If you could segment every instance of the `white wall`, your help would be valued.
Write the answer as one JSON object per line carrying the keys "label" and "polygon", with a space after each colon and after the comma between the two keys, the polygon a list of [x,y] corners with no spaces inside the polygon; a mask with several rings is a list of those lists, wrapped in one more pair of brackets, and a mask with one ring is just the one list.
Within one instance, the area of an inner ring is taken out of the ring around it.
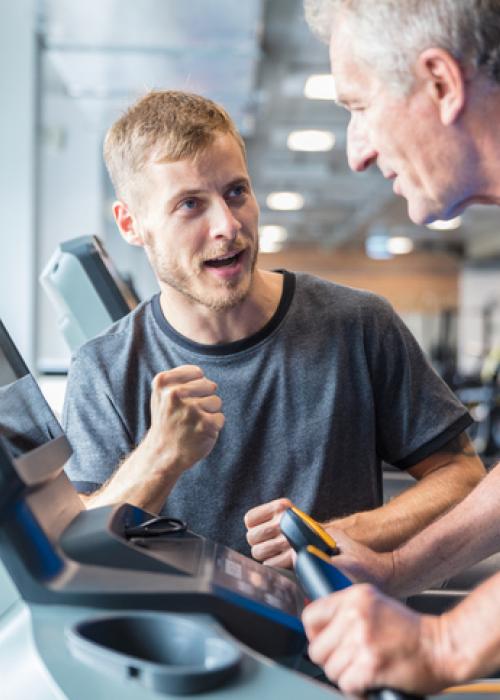
{"label": "white wall", "polygon": [[0,315],[28,363],[33,367],[34,355],[35,284],[34,280],[35,256],[35,129],[37,56],[34,25],[36,0],[16,0],[2,3],[0,27],[0,95],[2,94],[0,140],[0,210],[1,214],[0,301]]}
{"label": "white wall", "polygon": [[[39,254],[37,262],[37,278],[59,243],[78,236],[101,233],[103,217],[102,212],[102,194],[101,133],[87,119],[84,112],[79,109],[75,100],[62,96],[42,96],[42,125],[40,145],[39,216],[38,234],[39,238]],[[59,369],[68,365],[69,353],[57,325],[53,307],[39,285],[37,294],[38,340],[37,356],[39,368],[43,370]]]}

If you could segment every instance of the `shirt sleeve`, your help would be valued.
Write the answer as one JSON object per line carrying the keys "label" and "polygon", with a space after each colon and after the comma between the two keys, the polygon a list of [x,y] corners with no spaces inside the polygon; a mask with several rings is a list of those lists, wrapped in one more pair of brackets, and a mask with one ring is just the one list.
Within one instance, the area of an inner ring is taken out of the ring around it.
{"label": "shirt sleeve", "polygon": [[73,358],[69,373],[62,418],[64,429],[73,449],[73,454],[65,468],[67,475],[79,492],[90,493],[95,490],[110,478],[119,464],[132,450],[134,446],[126,427],[112,400],[105,368],[101,368],[98,363],[82,353]]}
{"label": "shirt sleeve", "polygon": [[387,302],[379,300],[380,305],[375,315],[375,332],[366,335],[365,345],[368,349],[368,353],[377,419],[377,450],[381,459],[401,469],[407,469],[436,452],[473,423],[472,419],[466,409],[430,364],[416,340],[401,319]]}

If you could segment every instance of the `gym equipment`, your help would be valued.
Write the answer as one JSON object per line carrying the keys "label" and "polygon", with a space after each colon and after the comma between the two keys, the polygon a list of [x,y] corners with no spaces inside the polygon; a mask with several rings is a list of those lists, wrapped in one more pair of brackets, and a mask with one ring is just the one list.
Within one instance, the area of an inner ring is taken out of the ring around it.
{"label": "gym equipment", "polygon": [[[344,589],[352,585],[351,580],[331,564],[330,557],[338,552],[336,544],[332,537],[312,518],[294,506],[286,510],[280,522],[280,529],[297,553],[295,571],[299,581],[308,598],[314,600]],[[375,689],[368,694],[374,700],[421,700],[420,696],[411,695],[391,689]]]}
{"label": "gym equipment", "polygon": [[74,351],[82,344],[104,330],[136,307],[139,300],[133,289],[120,276],[107,253],[102,242],[98,237],[88,235],[69,240],[60,244],[46,265],[40,277],[40,281],[57,312],[58,325],[70,349]]}
{"label": "gym equipment", "polygon": [[157,517],[129,504],[86,510],[63,470],[71,447],[4,327],[0,322],[0,672],[2,679],[2,697],[40,700],[81,699],[92,697],[150,698],[175,694],[208,693],[215,699],[219,687],[224,696],[247,700],[256,696],[322,699],[341,696],[330,686],[312,680],[318,670],[302,657],[305,640],[300,619],[304,596],[294,580],[192,532],[180,521]]}

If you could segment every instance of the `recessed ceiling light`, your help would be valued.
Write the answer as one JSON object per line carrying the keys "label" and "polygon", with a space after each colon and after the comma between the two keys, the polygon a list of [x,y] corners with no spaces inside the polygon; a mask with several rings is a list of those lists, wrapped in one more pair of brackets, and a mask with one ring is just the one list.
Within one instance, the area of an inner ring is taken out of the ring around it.
{"label": "recessed ceiling light", "polygon": [[334,79],[331,74],[313,74],[307,78],[304,88],[304,95],[309,99],[335,100],[337,95]]}
{"label": "recessed ceiling light", "polygon": [[303,208],[304,204],[304,199],[302,195],[296,192],[283,191],[281,192],[273,192],[268,195],[266,199],[266,204],[270,209],[288,211],[299,210]]}
{"label": "recessed ceiling light", "polygon": [[447,230],[454,230],[459,228],[462,224],[462,220],[460,216],[447,220],[437,220],[432,223],[427,225],[429,229],[442,231]]}
{"label": "recessed ceiling light", "polygon": [[396,236],[388,239],[387,242],[387,248],[388,252],[394,255],[400,255],[407,254],[413,251],[414,245],[412,238],[401,236]]}
{"label": "recessed ceiling light", "polygon": [[294,151],[323,152],[331,150],[335,143],[335,136],[331,131],[321,130],[314,130],[297,130],[290,133],[287,140],[287,145],[290,150]]}

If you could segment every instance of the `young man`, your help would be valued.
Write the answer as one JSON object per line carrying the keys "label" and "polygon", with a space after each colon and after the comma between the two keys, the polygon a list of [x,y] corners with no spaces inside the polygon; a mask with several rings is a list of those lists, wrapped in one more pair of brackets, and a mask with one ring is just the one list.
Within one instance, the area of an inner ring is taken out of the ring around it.
{"label": "young man", "polygon": [[[350,167],[358,172],[376,164],[385,176],[394,180],[394,192],[407,198],[409,217],[418,224],[454,216],[472,203],[500,204],[500,3],[496,0],[378,0],[305,0],[306,12],[311,27],[330,43],[331,63],[339,100],[351,112],[347,148]],[[450,612],[439,617],[417,615],[368,586],[356,586],[307,607],[303,618],[310,641],[310,655],[345,692],[360,693],[371,687],[392,686],[411,691],[428,692],[497,670],[500,666],[500,633],[495,622],[500,613],[500,574],[495,575]],[[462,503],[392,554],[378,555],[350,541],[341,531],[338,537],[343,554],[334,561],[356,580],[373,580],[390,592],[405,595],[437,582],[500,549],[500,470],[497,466]]]}
{"label": "young man", "polygon": [[[273,504],[263,506],[264,520],[285,502],[274,500],[285,495],[322,521],[362,511],[337,522],[355,538],[381,549],[395,546],[467,494],[483,474],[476,456],[464,453],[469,445],[462,431],[471,423],[467,413],[429,366],[413,338],[387,303],[370,294],[334,285],[304,274],[262,271],[256,267],[258,244],[258,208],[248,175],[243,143],[228,115],[216,104],[199,96],[170,91],[149,93],[112,126],[105,140],[105,159],[119,199],[112,205],[118,227],[127,243],[145,248],[161,291],[78,352],[70,371],[63,422],[75,453],[67,471],[90,505],[125,501],[185,519],[194,531],[247,552],[243,517],[247,510],[272,498]],[[381,509],[381,459],[407,470],[420,480],[413,490]],[[266,537],[278,524],[256,524],[249,536]]]}

